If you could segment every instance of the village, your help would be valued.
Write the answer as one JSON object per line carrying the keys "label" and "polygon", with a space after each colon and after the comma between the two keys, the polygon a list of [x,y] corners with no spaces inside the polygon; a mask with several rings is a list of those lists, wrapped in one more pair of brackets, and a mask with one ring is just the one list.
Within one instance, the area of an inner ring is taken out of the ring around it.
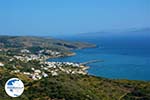
{"label": "village", "polygon": [[37,51],[36,53],[32,53],[27,49],[23,49],[21,50],[20,51],[20,55],[14,55],[14,58],[18,59],[22,61],[24,61],[37,60],[41,61],[45,60],[49,58],[53,58],[62,56],[62,53],[57,51],[47,50],[43,50],[45,49]]}
{"label": "village", "polygon": [[[46,61],[46,59],[56,57],[62,56],[61,53],[61,52],[54,51],[50,50],[41,50],[36,54],[32,54],[29,50],[25,49],[22,49],[20,52],[22,53],[19,55],[15,55],[8,61],[12,61],[16,59],[24,62],[27,62],[35,60],[35,61],[39,61],[40,65],[39,63],[40,66],[35,67],[31,67],[30,70],[31,71],[22,71],[19,69],[17,69],[16,66],[11,66],[16,68],[15,69],[16,70],[12,70],[11,73],[13,74],[17,74],[17,73],[25,75],[33,80],[38,80],[49,76],[50,75],[55,77],[56,76],[57,76],[62,73],[71,74],[79,74],[86,75],[87,73],[87,71],[88,67],[80,63],[66,62],[52,62]],[[3,67],[5,66],[5,64],[1,62],[0,61],[0,66]],[[45,55],[46,54],[48,55]]]}

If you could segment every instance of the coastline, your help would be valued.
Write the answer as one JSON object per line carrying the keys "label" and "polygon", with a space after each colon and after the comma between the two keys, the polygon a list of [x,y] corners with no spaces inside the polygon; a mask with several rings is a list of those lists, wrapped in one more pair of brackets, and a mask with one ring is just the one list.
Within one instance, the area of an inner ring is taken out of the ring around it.
{"label": "coastline", "polygon": [[[149,69],[147,70],[143,69],[142,69],[142,66],[144,65],[138,64],[135,62],[138,61],[142,63],[148,63],[146,62],[150,59],[146,58],[148,57],[144,58],[138,57],[138,58],[135,56],[122,55],[118,53],[112,54],[107,53],[107,50],[105,53],[103,49],[102,50],[95,48],[97,49],[92,49],[74,50],[74,51],[76,54],[77,55],[70,58],[69,57],[63,58],[58,58],[50,60],[48,61],[53,61],[68,62],[66,61],[73,62],[84,62],[97,59],[104,60],[104,62],[101,62],[89,64],[86,66],[89,66],[88,72],[91,76],[92,75],[100,77],[105,77],[111,79],[123,79],[134,80],[145,81],[149,81],[149,77],[144,74],[150,75],[148,73]],[[140,75],[136,75],[136,72],[140,73],[138,74]],[[146,64],[144,67],[148,67]],[[144,73],[143,74],[143,70],[146,72]],[[128,59],[129,59],[129,61],[125,60]]]}
{"label": "coastline", "polygon": [[71,52],[66,53],[68,54],[62,55],[61,55],[53,57],[48,57],[44,60],[47,61],[49,59],[59,58],[68,57],[74,56],[77,55],[74,51],[73,53],[72,51],[77,50],[79,50],[91,48],[97,48],[97,45],[96,44],[92,44],[92,46],[80,48],[71,50],[68,50]]}

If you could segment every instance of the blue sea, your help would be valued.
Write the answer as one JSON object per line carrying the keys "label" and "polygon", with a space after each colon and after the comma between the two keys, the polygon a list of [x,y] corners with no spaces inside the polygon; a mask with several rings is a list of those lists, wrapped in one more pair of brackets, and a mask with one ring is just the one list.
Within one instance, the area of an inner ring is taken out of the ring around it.
{"label": "blue sea", "polygon": [[69,40],[78,41],[84,41],[96,44],[98,46],[95,48],[91,48],[76,50],[73,51],[76,52],[76,55],[71,57],[57,58],[53,59],[49,59],[49,61],[59,61],[64,62],[62,61],[68,62],[66,61],[75,62],[84,62],[92,60],[104,60],[104,62],[100,62],[88,64],[89,67],[90,65],[89,71],[88,69],[89,74],[97,76],[109,78],[114,79],[120,79],[139,80],[143,80],[150,81],[150,39],[139,39],[135,38],[130,39],[112,38],[105,38],[99,39],[95,38],[91,39],[86,38],[82,39],[77,38],[79,39],[74,38]]}

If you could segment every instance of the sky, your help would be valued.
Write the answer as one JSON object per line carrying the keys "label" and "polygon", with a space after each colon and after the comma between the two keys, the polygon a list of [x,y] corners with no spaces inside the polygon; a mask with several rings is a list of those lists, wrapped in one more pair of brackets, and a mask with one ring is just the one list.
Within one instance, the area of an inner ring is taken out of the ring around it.
{"label": "sky", "polygon": [[0,35],[44,35],[46,36],[56,34],[76,34],[90,32],[95,32],[103,30],[123,29],[134,28],[146,28],[150,27],[150,0],[0,0]]}

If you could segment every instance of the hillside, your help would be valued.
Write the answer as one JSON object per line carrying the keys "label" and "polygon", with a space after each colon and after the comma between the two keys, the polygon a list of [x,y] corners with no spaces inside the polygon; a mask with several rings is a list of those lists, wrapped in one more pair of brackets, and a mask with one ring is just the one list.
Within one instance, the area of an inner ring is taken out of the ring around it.
{"label": "hillside", "polygon": [[[50,58],[66,56],[71,55],[70,50],[83,48],[90,47],[94,47],[95,45],[87,43],[74,42],[70,42],[59,40],[49,38],[31,37],[6,36],[0,36],[0,100],[150,100],[150,82],[144,81],[118,80],[108,79],[100,77],[89,75],[87,71],[88,67],[82,63],[68,62],[47,62],[46,59]],[[25,86],[24,93],[20,97],[14,98],[9,97],[4,90],[5,84],[7,80],[16,77],[22,80]]]}
{"label": "hillside", "polygon": [[[44,78],[40,80],[36,81],[26,81],[26,80],[22,78],[25,84],[25,88],[26,88],[22,96],[21,96],[17,98],[10,98],[4,91],[3,87],[6,80],[11,77],[8,73],[2,74],[1,72],[0,89],[0,100],[150,100],[150,82],[133,81],[123,80],[113,80],[97,77],[86,75],[70,75],[62,74],[58,76],[55,77],[51,76],[47,78]],[[13,77],[15,76],[14,74]]]}
{"label": "hillside", "polygon": [[54,49],[67,50],[78,49],[90,47],[95,47],[95,45],[93,44],[87,43],[77,42],[73,42],[61,40],[50,38],[39,37],[23,36],[0,36],[0,47],[11,48],[11,47],[13,48],[17,47],[15,48],[29,48],[34,47],[47,48]]}

